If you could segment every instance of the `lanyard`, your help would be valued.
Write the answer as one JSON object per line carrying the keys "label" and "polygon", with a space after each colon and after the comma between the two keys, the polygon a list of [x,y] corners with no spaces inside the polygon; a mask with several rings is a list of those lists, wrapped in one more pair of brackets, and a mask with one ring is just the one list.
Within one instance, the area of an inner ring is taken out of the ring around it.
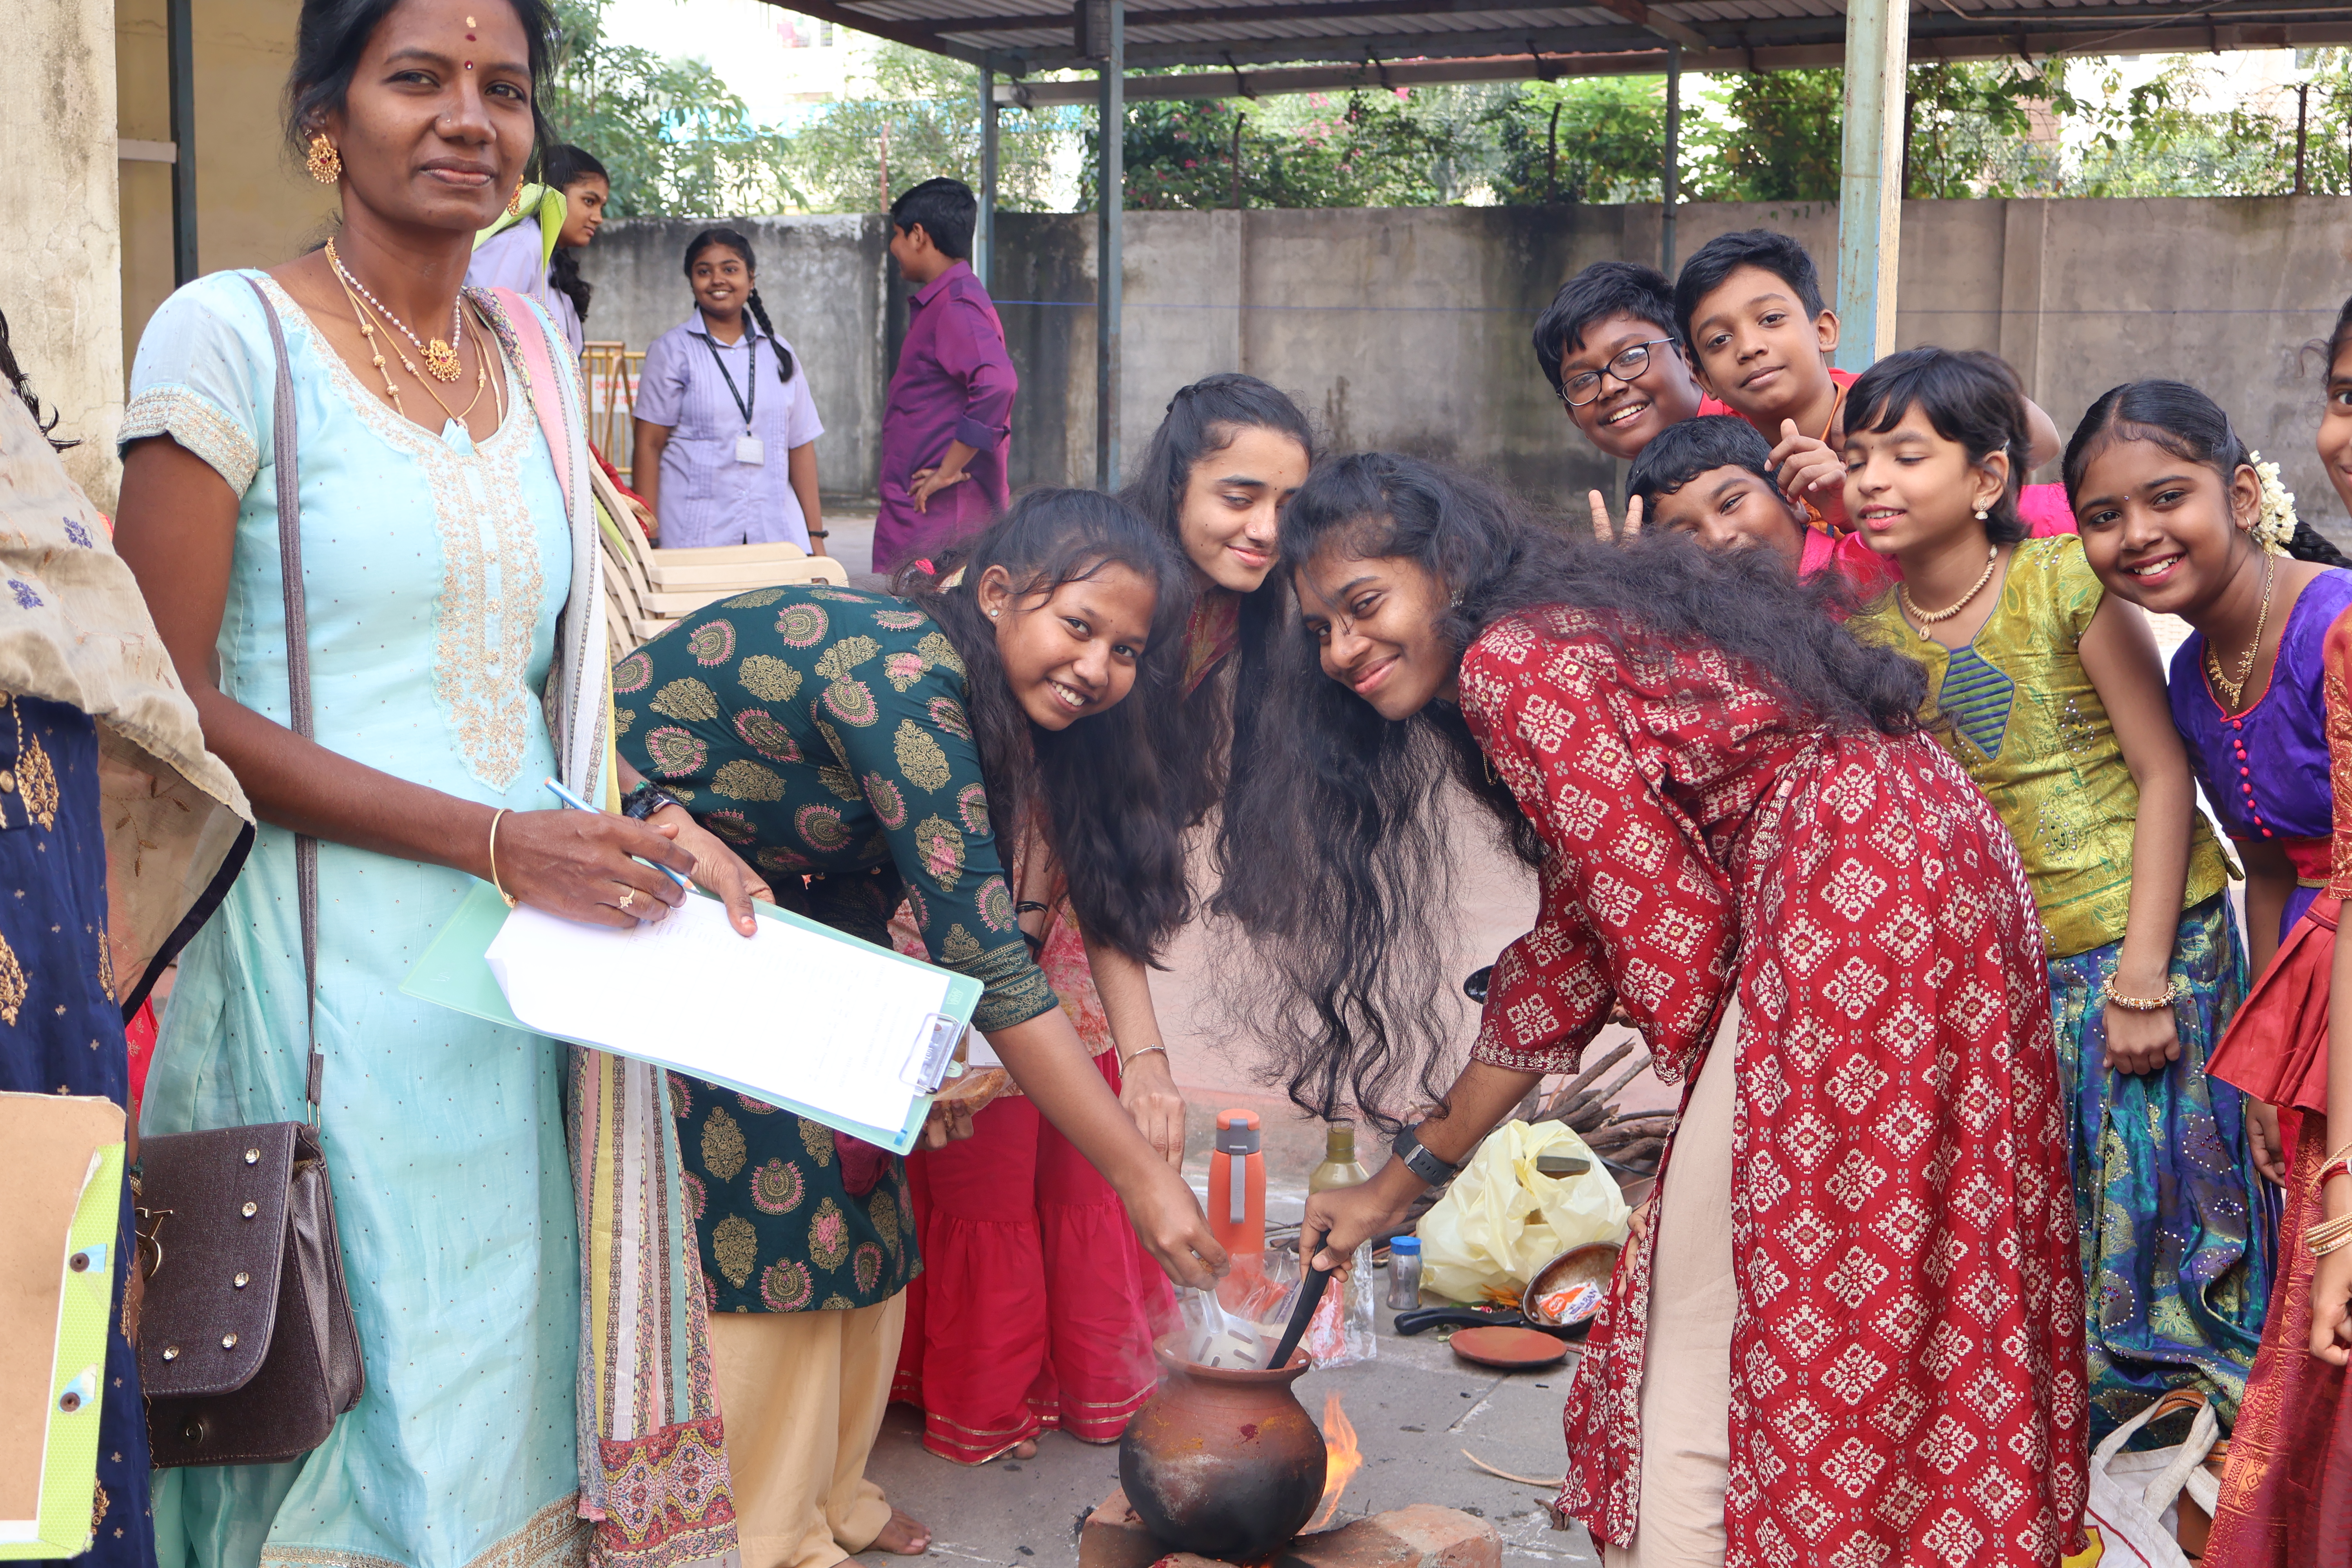
{"label": "lanyard", "polygon": [[747,323],[749,401],[738,391],[714,338],[707,332],[698,334],[706,344],[717,363],[730,393],[744,421],[744,428],[748,433],[752,427],[752,413],[756,405],[757,380],[756,366],[757,331],[750,330]]}

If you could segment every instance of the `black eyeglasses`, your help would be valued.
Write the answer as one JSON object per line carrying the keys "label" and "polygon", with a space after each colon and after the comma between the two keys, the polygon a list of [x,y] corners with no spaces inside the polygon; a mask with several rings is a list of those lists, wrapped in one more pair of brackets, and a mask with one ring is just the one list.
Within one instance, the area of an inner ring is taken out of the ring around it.
{"label": "black eyeglasses", "polygon": [[[1630,383],[1637,379],[1648,367],[1651,348],[1661,345],[1672,346],[1679,343],[1677,339],[1669,337],[1631,345],[1613,357],[1605,367],[1605,373],[1622,383]],[[1568,378],[1562,384],[1559,395],[1568,406],[1578,407],[1591,404],[1597,397],[1602,372],[1587,371]]]}

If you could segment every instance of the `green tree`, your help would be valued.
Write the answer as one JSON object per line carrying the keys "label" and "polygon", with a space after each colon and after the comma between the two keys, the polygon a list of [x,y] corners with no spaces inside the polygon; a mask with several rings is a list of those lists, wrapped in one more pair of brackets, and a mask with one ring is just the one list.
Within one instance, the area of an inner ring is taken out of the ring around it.
{"label": "green tree", "polygon": [[1599,204],[1662,199],[1665,120],[1664,78],[1636,77],[1569,79],[1528,85],[1489,110],[1483,120],[1499,154],[1490,185],[1497,201],[1506,205]]}
{"label": "green tree", "polygon": [[[2294,189],[2295,111],[2293,95],[2280,95],[2267,104],[2241,104],[2219,114],[2200,110],[2194,101],[2209,81],[2210,67],[2193,57],[2182,57],[2151,80],[2123,92],[2112,70],[2102,79],[2105,106],[2092,117],[2097,132],[2070,174],[2068,194],[2104,196],[2247,195],[2288,194]],[[2300,61],[2314,71],[2306,142],[2306,192],[2338,195],[2347,190],[2344,156],[2347,113],[2352,108],[2352,53],[2334,48],[2305,54]]]}
{"label": "green tree", "polygon": [[605,164],[613,180],[613,216],[674,216],[772,210],[779,141],[754,122],[746,107],[700,58],[667,59],[648,50],[609,43],[603,35],[603,0],[555,0],[560,37],[546,109],[561,139],[587,148]]}
{"label": "green tree", "polygon": [[[869,79],[858,83],[855,96],[820,107],[803,127],[782,138],[776,174],[781,186],[797,207],[818,212],[873,211],[883,207],[885,183],[892,195],[924,179],[941,175],[980,184],[981,126],[977,68],[902,45],[883,44],[876,55]],[[1066,107],[1000,112],[998,201],[1005,210],[1041,210],[1048,205],[1054,157],[1074,144],[1084,110]]]}
{"label": "green tree", "polygon": [[[1235,100],[1144,100],[1129,107],[1123,129],[1124,195],[1129,208],[1160,208],[1288,207],[1432,205],[1459,200],[1486,171],[1475,121],[1480,100],[1440,92],[1363,88],[1343,95],[1307,94],[1259,103]],[[1091,210],[1098,203],[1097,136],[1091,126],[1083,132],[1082,207]]]}
{"label": "green tree", "polygon": [[1690,146],[1684,180],[1687,199],[1742,201],[1821,201],[1836,199],[1841,164],[1843,72],[1834,67],[1738,75],[1711,94],[1721,118],[1693,117],[1686,138]]}

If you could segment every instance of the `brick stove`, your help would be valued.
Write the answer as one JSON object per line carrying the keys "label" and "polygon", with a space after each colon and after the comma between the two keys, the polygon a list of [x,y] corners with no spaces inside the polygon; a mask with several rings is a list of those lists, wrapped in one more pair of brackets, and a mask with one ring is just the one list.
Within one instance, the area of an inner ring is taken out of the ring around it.
{"label": "brick stove", "polygon": [[[1268,1563],[1246,1568],[1501,1568],[1500,1533],[1486,1521],[1435,1505],[1418,1504],[1351,1521],[1334,1529],[1301,1534],[1277,1551]],[[1079,1545],[1079,1568],[1229,1568],[1216,1560],[1171,1551],[1144,1529],[1121,1490],[1115,1490],[1083,1523]]]}

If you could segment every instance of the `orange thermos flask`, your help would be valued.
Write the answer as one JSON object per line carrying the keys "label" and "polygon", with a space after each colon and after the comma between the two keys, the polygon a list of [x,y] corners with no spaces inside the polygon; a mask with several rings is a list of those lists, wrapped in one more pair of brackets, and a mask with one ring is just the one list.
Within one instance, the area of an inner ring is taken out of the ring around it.
{"label": "orange thermos flask", "polygon": [[1261,1147],[1260,1118],[1255,1112],[1229,1109],[1219,1113],[1211,1168],[1207,1218],[1215,1239],[1235,1258],[1255,1258],[1265,1251],[1265,1177]]}

